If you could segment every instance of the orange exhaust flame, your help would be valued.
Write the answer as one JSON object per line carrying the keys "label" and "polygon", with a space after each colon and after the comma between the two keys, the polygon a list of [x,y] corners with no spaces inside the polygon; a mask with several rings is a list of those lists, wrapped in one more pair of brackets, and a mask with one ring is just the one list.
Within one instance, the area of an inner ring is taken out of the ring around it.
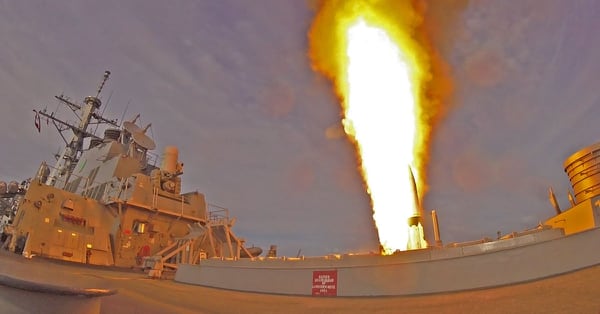
{"label": "orange exhaust flame", "polygon": [[[361,170],[373,208],[373,215],[382,249],[382,254],[390,254],[394,251],[427,247],[420,224],[409,227],[408,221],[416,216],[423,216],[418,201],[414,201],[414,188],[408,177],[414,175],[420,200],[426,190],[426,167],[428,159],[428,146],[433,126],[441,111],[440,100],[448,90],[447,84],[439,84],[445,88],[436,88],[431,74],[439,72],[438,65],[442,64],[423,39],[423,31],[420,27],[423,21],[424,7],[415,7],[410,1],[346,0],[320,1],[319,10],[309,33],[310,55],[314,69],[331,79],[342,106],[342,122],[346,133],[356,147]],[[413,174],[409,174],[408,165],[413,169]]]}

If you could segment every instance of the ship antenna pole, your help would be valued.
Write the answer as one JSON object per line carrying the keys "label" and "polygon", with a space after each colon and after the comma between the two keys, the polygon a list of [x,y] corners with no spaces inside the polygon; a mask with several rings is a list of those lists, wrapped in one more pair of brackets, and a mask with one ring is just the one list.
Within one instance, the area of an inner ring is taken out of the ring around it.
{"label": "ship antenna pole", "polygon": [[[108,97],[108,99],[105,105],[100,116],[101,117],[103,116],[109,104],[113,94],[112,90],[110,94]],[[97,133],[97,131],[100,125],[100,123],[99,122],[96,126],[96,127],[93,134],[96,135]]]}
{"label": "ship antenna pole", "polygon": [[72,172],[79,159],[79,155],[83,150],[83,146],[84,138],[89,136],[87,132],[88,127],[92,118],[100,119],[95,115],[95,111],[101,107],[101,102],[98,97],[110,75],[110,71],[106,70],[103,79],[98,89],[96,97],[92,96],[85,97],[84,102],[85,104],[79,107],[81,111],[79,119],[80,119],[79,125],[72,128],[73,134],[71,141],[67,144],[57,162],[47,179],[46,184],[53,186],[59,181],[66,186],[70,178]]}
{"label": "ship antenna pole", "polygon": [[111,73],[111,72],[107,70],[104,72],[104,76],[102,81],[97,91],[96,99],[100,94],[103,88]]}

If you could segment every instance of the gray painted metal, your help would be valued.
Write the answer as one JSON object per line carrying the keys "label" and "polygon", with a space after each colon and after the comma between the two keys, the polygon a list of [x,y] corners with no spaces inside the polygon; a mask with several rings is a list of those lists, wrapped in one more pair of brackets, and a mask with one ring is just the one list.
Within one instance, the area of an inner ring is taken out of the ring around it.
{"label": "gray painted metal", "polygon": [[113,289],[81,288],[70,287],[51,284],[41,281],[32,281],[5,275],[0,275],[0,301],[6,301],[10,300],[9,305],[0,311],[6,313],[100,313],[101,304],[100,297],[113,295],[118,292]]}
{"label": "gray painted metal", "polygon": [[556,275],[600,264],[600,228],[595,228],[565,237],[560,229],[547,229],[503,240],[450,248],[433,248],[401,252],[391,256],[369,255],[348,255],[298,259],[230,260],[204,260],[198,265],[180,265],[175,276],[176,281],[185,283],[236,290],[278,294],[301,295],[313,295],[313,277],[316,271],[337,270],[337,296],[392,296],[426,294],[483,288],[518,283]]}

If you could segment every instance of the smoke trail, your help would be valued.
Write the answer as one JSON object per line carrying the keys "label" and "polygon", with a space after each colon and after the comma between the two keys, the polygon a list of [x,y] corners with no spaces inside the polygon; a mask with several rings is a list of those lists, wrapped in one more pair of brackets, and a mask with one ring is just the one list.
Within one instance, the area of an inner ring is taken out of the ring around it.
{"label": "smoke trail", "polygon": [[[312,2],[317,12],[309,33],[309,55],[313,69],[327,77],[333,82],[335,92],[343,108],[347,109],[349,91],[346,48],[348,43],[346,32],[359,18],[384,30],[402,49],[402,53],[407,63],[412,65],[410,71],[412,90],[416,104],[414,110],[417,126],[413,151],[413,164],[420,197],[422,199],[427,189],[426,181],[431,141],[436,127],[450,107],[453,85],[449,66],[443,61],[441,47],[448,49],[452,44],[451,40],[455,22],[467,5],[467,1],[438,1],[433,5],[424,1],[399,1],[365,0],[359,1],[332,0]],[[346,132],[350,135],[353,131],[351,123],[345,123]],[[355,142],[361,165],[363,160],[360,150],[360,144]],[[366,181],[366,171],[363,164],[363,175]],[[351,141],[355,141],[354,137],[350,136]]]}

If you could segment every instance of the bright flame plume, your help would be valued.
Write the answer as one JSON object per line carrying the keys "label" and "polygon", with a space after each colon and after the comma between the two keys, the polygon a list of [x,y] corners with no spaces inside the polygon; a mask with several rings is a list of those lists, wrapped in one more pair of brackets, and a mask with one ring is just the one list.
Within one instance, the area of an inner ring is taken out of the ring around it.
{"label": "bright flame plume", "polygon": [[332,80],[342,105],[342,122],[345,131],[356,146],[362,174],[372,201],[373,214],[383,254],[390,254],[398,250],[426,247],[421,226],[410,228],[408,222],[411,217],[422,215],[420,207],[414,196],[412,184],[409,180],[409,165],[412,169],[421,200],[426,189],[425,172],[428,159],[428,145],[439,104],[431,95],[431,73],[436,61],[428,46],[419,41],[418,25],[422,23],[422,11],[416,10],[410,1],[355,0],[331,0],[322,2],[309,34],[311,62],[314,68]]}

